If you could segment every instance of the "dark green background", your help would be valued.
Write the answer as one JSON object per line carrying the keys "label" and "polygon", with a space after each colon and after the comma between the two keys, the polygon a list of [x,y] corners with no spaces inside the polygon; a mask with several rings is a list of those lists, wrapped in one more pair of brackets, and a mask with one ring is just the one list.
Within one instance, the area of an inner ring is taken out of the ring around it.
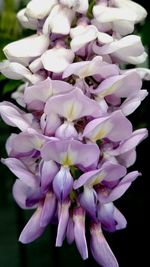
{"label": "dark green background", "polygon": [[[30,245],[21,245],[18,241],[19,234],[30,216],[31,212],[27,211],[25,212],[16,206],[11,194],[12,187],[15,177],[0,163],[0,267],[29,267],[33,266],[42,267],[68,267],[72,266],[85,267],[94,267],[98,266],[91,257],[88,261],[83,262],[78,253],[74,245],[69,247],[65,241],[63,248],[54,249],[56,231],[55,226],[49,226],[42,237]],[[136,181],[128,191],[116,204],[127,218],[128,226],[125,230],[111,234],[106,234],[107,239],[120,263],[120,267],[144,267],[149,265],[149,229],[150,225],[149,214],[150,209],[149,206],[150,199],[149,174],[150,159],[149,152],[149,141],[145,140],[137,149],[138,154],[137,161],[132,169],[137,169],[144,174]],[[15,14],[17,7],[13,5],[13,0],[5,0],[5,5],[7,2],[7,9],[0,16],[0,50],[7,43],[28,34],[28,31],[22,32],[15,20]],[[149,115],[150,97],[148,97],[130,118],[136,129],[140,127],[149,127],[150,123]],[[0,75],[0,100],[10,100],[10,92],[18,86],[18,82],[5,80]],[[12,128],[8,127],[0,120],[0,157],[6,157],[4,146],[6,139],[13,130]],[[143,41],[148,50],[150,46],[150,16],[148,16],[145,24],[136,28],[142,36]],[[150,15],[150,9],[148,6],[148,1],[137,1],[147,8]],[[150,89],[150,83],[145,81],[143,88]],[[1,52],[0,57],[4,57]],[[22,0],[22,5],[24,4]]]}

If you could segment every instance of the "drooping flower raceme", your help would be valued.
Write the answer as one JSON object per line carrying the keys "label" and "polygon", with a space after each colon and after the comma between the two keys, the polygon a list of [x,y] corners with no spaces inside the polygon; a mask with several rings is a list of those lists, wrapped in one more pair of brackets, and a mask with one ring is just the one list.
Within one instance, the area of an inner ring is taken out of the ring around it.
{"label": "drooping flower raceme", "polygon": [[117,267],[118,263],[109,246],[103,234],[103,230],[111,232],[125,228],[127,223],[124,217],[113,203],[124,194],[134,180],[141,174],[137,171],[128,172],[127,168],[134,164],[136,157],[136,146],[147,137],[147,129],[134,130],[127,116],[133,113],[147,95],[147,90],[142,89],[142,79],[149,79],[150,71],[144,68],[125,69],[126,64],[136,65],[145,61],[147,55],[142,44],[140,37],[133,34],[135,25],[146,18],[146,10],[131,0],[101,0],[97,1],[79,0],[32,0],[17,15],[18,19],[22,26],[36,31],[30,36],[7,45],[4,50],[7,59],[0,63],[0,72],[10,79],[22,80],[24,82],[12,96],[20,106],[5,101],[0,103],[0,114],[5,123],[20,130],[19,134],[13,134],[7,139],[6,148],[9,157],[1,161],[18,177],[13,187],[13,196],[20,207],[24,209],[35,209],[33,215],[23,230],[19,238],[22,243],[28,243],[33,241],[41,235],[50,223],[57,223],[57,229],[56,246],[62,246],[65,237],[69,244],[75,242],[81,256],[84,260],[88,258],[88,245],[86,239],[86,231],[90,233],[91,239],[89,244],[94,258],[102,267]]}

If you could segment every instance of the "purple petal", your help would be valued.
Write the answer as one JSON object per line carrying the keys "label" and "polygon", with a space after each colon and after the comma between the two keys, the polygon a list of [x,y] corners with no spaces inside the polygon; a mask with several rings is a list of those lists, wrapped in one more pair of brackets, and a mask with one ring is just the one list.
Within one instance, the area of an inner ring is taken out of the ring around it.
{"label": "purple petal", "polygon": [[[100,84],[97,88],[97,89],[93,91],[93,93],[105,96],[113,94],[118,97],[125,98],[137,93],[141,88],[142,86],[142,82],[139,75],[135,71],[131,71],[133,72],[130,72],[125,75],[119,75],[111,77],[106,79],[102,82]],[[132,91],[131,89],[132,87]]]}
{"label": "purple petal", "polygon": [[55,96],[49,99],[46,104],[44,111],[46,115],[53,113],[57,114],[59,117],[63,117],[69,121],[73,121],[81,118],[86,116],[90,116],[97,117],[101,115],[100,109],[98,103],[84,95],[81,89],[77,88],[75,89],[69,93],[62,95]]}
{"label": "purple petal", "polygon": [[35,205],[28,207],[27,207],[26,203],[27,199],[33,191],[33,189],[20,180],[18,179],[17,179],[14,184],[13,189],[13,196],[18,205],[23,209],[29,209],[36,208],[36,205]]}
{"label": "purple petal", "polygon": [[102,232],[101,228],[101,224],[93,224],[91,227],[90,232],[91,230],[91,241],[90,245],[91,247],[91,251],[93,255],[93,256],[97,262],[97,263],[103,267],[119,267],[118,263],[109,246]]}
{"label": "purple petal", "polygon": [[52,182],[54,178],[58,172],[59,170],[57,164],[53,161],[42,161],[40,165],[40,169],[41,181],[41,187],[43,191],[47,190]]}
{"label": "purple petal", "polygon": [[62,201],[66,199],[67,195],[68,196],[72,189],[73,185],[73,177],[71,176],[69,168],[65,167],[61,167],[60,171],[58,172],[53,181],[53,189],[58,199],[58,200]]}
{"label": "purple petal", "polygon": [[109,182],[118,180],[124,176],[124,174],[125,176],[127,171],[126,168],[123,166],[118,164],[114,164],[107,161],[107,162],[104,163],[101,168],[104,172],[105,173],[105,177],[104,180]]}
{"label": "purple petal", "polygon": [[102,191],[100,190],[98,194],[98,198],[100,202],[104,203],[108,203],[116,200],[122,196],[127,190],[130,187],[131,183],[141,174],[137,171],[133,171],[125,176],[111,191],[106,189],[102,190]]}
{"label": "purple petal", "polygon": [[114,219],[114,207],[113,203],[109,202],[111,203],[103,204],[99,204],[98,211],[98,218],[102,225],[102,226],[106,231],[113,232],[116,230],[116,221]]}
{"label": "purple petal", "polygon": [[70,217],[68,222],[66,235],[68,244],[72,244],[73,243],[75,238],[74,235],[74,223],[72,218]]}
{"label": "purple petal", "polygon": [[30,171],[27,168],[21,161],[15,158],[9,158],[5,159],[2,159],[2,163],[6,165],[11,171],[14,175],[15,175],[26,184],[30,187],[36,187],[39,183],[39,179]]}
{"label": "purple petal", "polygon": [[[0,103],[0,114],[5,123],[9,125],[14,127],[18,127],[21,131],[25,131],[29,128],[31,127],[31,122],[32,116],[31,114],[27,114],[20,110],[19,108],[12,104],[6,101]],[[26,116],[28,115],[29,117]]]}
{"label": "purple petal", "polygon": [[117,142],[126,139],[130,137],[132,133],[132,125],[128,119],[119,111],[115,111],[109,116],[93,120],[94,121],[89,122],[85,128],[83,133],[83,137],[86,137],[90,139],[95,142],[103,138],[108,138],[112,141]]}
{"label": "purple petal", "polygon": [[21,234],[19,238],[19,241],[24,244],[30,243],[31,242],[35,240],[39,237],[41,236],[44,231],[45,228],[41,227],[40,224],[40,219],[42,211],[42,207],[41,204],[32,216],[26,225]]}
{"label": "purple petal", "polygon": [[69,219],[69,214],[70,202],[71,201],[67,200],[61,204],[60,205],[59,209],[61,209],[57,212],[59,212],[58,217],[59,217],[59,221],[57,230],[56,247],[61,247],[64,239],[65,239],[66,232]]}
{"label": "purple petal", "polygon": [[116,225],[116,230],[120,230],[126,228],[127,224],[127,222],[125,218],[121,212],[115,207],[114,212],[114,218],[117,224]]}
{"label": "purple petal", "polygon": [[79,199],[80,204],[86,211],[95,222],[97,219],[97,195],[94,189],[87,186],[84,186],[84,190],[83,193],[80,194]]}
{"label": "purple petal", "polygon": [[49,142],[48,143],[44,145],[41,151],[41,155],[42,157],[45,161],[52,160],[60,164],[67,165],[77,165],[82,168],[93,168],[97,165],[100,154],[100,151],[97,145],[93,144],[82,144],[81,142],[73,140],[59,140],[55,141]]}
{"label": "purple petal", "polygon": [[41,215],[40,220],[40,226],[42,227],[46,227],[51,221],[53,217],[56,210],[56,199],[55,195],[51,192],[48,192],[46,195],[43,206]]}
{"label": "purple petal", "polygon": [[80,253],[81,256],[85,261],[88,257],[88,251],[86,239],[85,232],[85,213],[83,209],[81,208],[75,208],[74,211],[73,215],[74,227],[74,232],[75,240],[78,250]]}
{"label": "purple petal", "polygon": [[77,189],[84,185],[94,185],[99,184],[102,180],[107,181],[114,181],[119,179],[125,175],[126,173],[126,168],[123,166],[118,164],[114,164],[107,161],[102,165],[100,169],[92,171],[87,172],[80,176],[79,179],[74,181],[74,189]]}

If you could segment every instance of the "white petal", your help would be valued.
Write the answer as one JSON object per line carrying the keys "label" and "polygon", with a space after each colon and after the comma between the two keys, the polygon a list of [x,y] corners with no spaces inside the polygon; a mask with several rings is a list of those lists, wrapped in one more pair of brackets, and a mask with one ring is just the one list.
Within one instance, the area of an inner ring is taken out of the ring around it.
{"label": "white petal", "polygon": [[42,19],[46,17],[48,15],[52,8],[57,2],[57,0],[43,0],[45,1],[37,0],[33,0],[29,2],[26,9],[26,15],[29,17],[37,19]]}
{"label": "white petal", "polygon": [[45,69],[56,73],[60,73],[64,71],[73,60],[74,58],[74,52],[73,54],[72,50],[63,48],[63,47],[55,47],[47,51],[42,55],[41,59]]}
{"label": "white petal", "polygon": [[29,69],[34,73],[38,72],[39,70],[43,68],[43,64],[42,63],[41,58],[38,58],[33,61],[32,62],[29,66]]}
{"label": "white petal", "polygon": [[134,2],[135,1],[123,0],[112,0],[112,2],[115,6],[116,4],[116,7],[124,8],[128,8],[134,12],[135,12],[136,16],[136,22],[140,22],[141,20],[145,19],[147,15],[147,11],[140,5],[139,4]]}
{"label": "white petal", "polygon": [[49,34],[50,32],[60,34],[65,34],[63,35],[69,34],[70,30],[71,23],[74,17],[74,11],[65,7],[63,7],[59,5],[55,5],[52,10],[50,14],[46,20],[43,27],[43,33],[45,34]]}
{"label": "white petal", "polygon": [[74,36],[72,40],[70,46],[71,44],[71,49],[75,52],[79,50],[79,49],[83,47],[90,42],[96,39],[97,37],[98,32],[96,27],[92,25],[88,25],[84,26],[80,25],[71,30],[71,35]]}
{"label": "white petal", "polygon": [[11,43],[6,46],[5,47],[3,51],[7,58],[12,61],[16,61],[25,65],[28,65],[31,59],[39,56],[48,48],[49,44],[49,38],[44,35],[39,35],[35,34],[26,38]]}
{"label": "white petal", "polygon": [[28,18],[25,14],[26,10],[25,8],[21,10],[17,13],[17,18],[22,26],[25,28],[29,28],[30,29],[35,30],[37,29],[38,21],[38,20],[30,18]]}
{"label": "white petal", "polygon": [[99,43],[103,43],[104,44],[109,43],[113,41],[113,37],[106,33],[100,32],[98,32],[98,39]]}
{"label": "white petal", "polygon": [[41,78],[39,75],[34,75],[24,66],[18,63],[12,62],[7,61],[9,60],[4,60],[4,61],[0,63],[0,72],[5,76],[10,79],[18,80],[23,79],[25,79],[31,82],[32,83],[34,83],[42,79]]}
{"label": "white petal", "polygon": [[119,8],[107,7],[100,5],[96,5],[95,7],[94,5],[93,12],[94,16],[97,20],[98,22],[105,23],[121,20],[135,21],[136,17],[135,12],[132,11],[132,10],[125,8]]}

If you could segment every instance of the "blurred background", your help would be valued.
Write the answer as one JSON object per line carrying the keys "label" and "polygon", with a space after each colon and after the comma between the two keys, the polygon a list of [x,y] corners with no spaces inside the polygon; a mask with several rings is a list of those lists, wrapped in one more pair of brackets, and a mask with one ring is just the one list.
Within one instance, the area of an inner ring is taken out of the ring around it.
{"label": "blurred background", "polygon": [[[65,241],[63,248],[54,249],[55,242],[56,230],[55,226],[49,226],[41,238],[29,245],[23,245],[18,242],[19,235],[31,214],[31,211],[24,211],[17,207],[12,197],[12,187],[15,177],[0,163],[0,267],[29,267],[33,266],[40,267],[67,267],[71,266],[86,267],[98,267],[90,255],[89,261],[83,262],[78,253],[74,245],[69,247]],[[120,200],[116,202],[116,206],[121,210],[127,219],[128,223],[127,229],[111,234],[105,234],[106,237],[120,264],[120,267],[141,267],[148,266],[149,258],[149,227],[150,223],[149,218],[149,203],[150,199],[149,186],[149,141],[145,140],[137,149],[138,155],[136,164],[130,170],[138,169],[143,174],[132,186],[128,191]],[[6,44],[25,36],[30,35],[30,31],[22,30],[16,19],[16,14],[17,10],[25,6],[26,0],[0,0],[0,62],[4,57],[2,49]],[[150,122],[149,115],[150,97],[148,96],[134,114],[130,118],[134,125],[135,129],[146,126],[149,130]],[[135,0],[145,7],[149,14],[144,24],[137,26],[137,31],[141,36],[146,49],[149,53],[150,49],[150,12],[149,1],[145,0]],[[0,74],[0,101],[4,100],[9,100],[12,92],[20,85],[20,81],[10,81]],[[0,120],[0,157],[6,157],[5,144],[7,138],[13,129],[7,126]],[[144,81],[143,88],[150,89],[150,83]],[[144,65],[150,68],[150,58]]]}

